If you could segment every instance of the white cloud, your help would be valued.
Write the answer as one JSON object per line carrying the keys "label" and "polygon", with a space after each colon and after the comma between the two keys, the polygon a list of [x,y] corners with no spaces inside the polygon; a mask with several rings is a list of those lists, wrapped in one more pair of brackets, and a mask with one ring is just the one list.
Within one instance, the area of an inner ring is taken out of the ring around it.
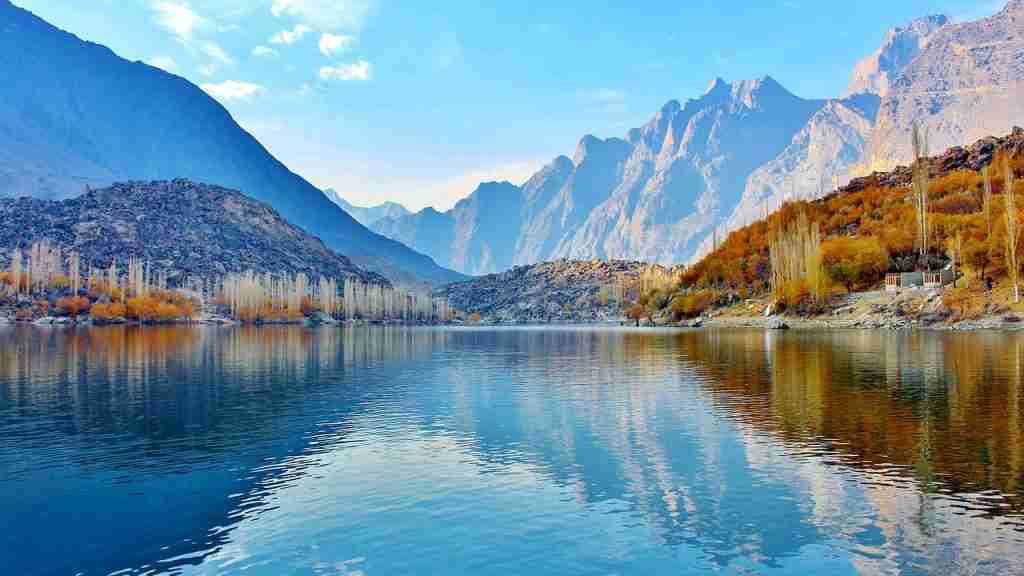
{"label": "white cloud", "polygon": [[277,50],[261,45],[254,47],[251,53],[253,56],[260,57],[269,57],[274,56],[275,58],[278,54]]}
{"label": "white cloud", "polygon": [[319,75],[322,80],[329,81],[337,80],[346,81],[350,81],[357,80],[362,81],[369,80],[371,76],[371,64],[365,60],[361,60],[350,64],[344,64],[336,66],[325,66],[320,69]]}
{"label": "white cloud", "polygon": [[220,45],[211,41],[203,43],[200,47],[201,52],[211,58],[225,65],[229,65],[233,64],[233,60]]}
{"label": "white cloud", "polygon": [[310,27],[302,24],[298,24],[291,30],[283,30],[272,36],[269,40],[270,43],[278,45],[291,45],[299,41],[308,33],[312,31]]}
{"label": "white cloud", "polygon": [[173,58],[166,56],[155,56],[144,61],[151,66],[165,70],[165,71],[172,72],[177,70],[177,64]]}
{"label": "white cloud", "polygon": [[333,56],[346,50],[355,43],[356,38],[348,35],[339,35],[328,33],[323,33],[320,38],[319,45],[320,52],[326,56]]}
{"label": "white cloud", "polygon": [[274,16],[279,17],[288,16],[320,29],[339,29],[358,30],[362,25],[371,10],[371,0],[273,0],[271,11]]}
{"label": "white cloud", "polygon": [[208,24],[207,20],[193,10],[187,2],[176,0],[160,0],[152,3],[152,8],[156,13],[156,23],[185,43],[192,40],[194,32],[199,28]]}
{"label": "white cloud", "polygon": [[265,89],[262,85],[234,80],[227,80],[217,84],[211,83],[201,84],[200,87],[212,96],[218,99],[226,102],[238,100],[245,100],[252,97],[261,95],[265,93]]}

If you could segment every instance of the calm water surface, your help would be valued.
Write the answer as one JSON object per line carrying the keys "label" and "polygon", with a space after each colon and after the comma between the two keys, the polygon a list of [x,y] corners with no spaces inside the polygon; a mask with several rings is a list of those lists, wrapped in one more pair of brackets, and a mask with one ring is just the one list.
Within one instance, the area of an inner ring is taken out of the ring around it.
{"label": "calm water surface", "polygon": [[324,574],[341,575],[446,574],[1024,574],[1024,337],[1015,335],[853,332],[655,331],[565,329],[291,328],[106,328],[54,330],[0,329],[0,565],[4,574]]}

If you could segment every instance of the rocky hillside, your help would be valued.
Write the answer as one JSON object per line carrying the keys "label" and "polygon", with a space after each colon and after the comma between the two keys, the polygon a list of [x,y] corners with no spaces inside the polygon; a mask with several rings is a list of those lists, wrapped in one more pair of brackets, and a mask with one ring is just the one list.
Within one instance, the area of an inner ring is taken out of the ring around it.
{"label": "rocky hillside", "polygon": [[336,278],[356,276],[365,281],[386,282],[379,276],[356,267],[349,259],[334,252],[321,241],[288,222],[274,208],[226,188],[196,184],[185,180],[117,184],[70,199],[59,201],[28,198],[0,199],[0,260],[5,266],[14,247],[26,248],[34,242],[46,239],[66,249],[79,251],[83,266],[107,267],[115,258],[122,267],[130,256],[148,260],[155,269],[166,271],[172,284],[192,276],[209,278],[231,272],[254,271],[304,273],[311,277],[326,276]]}
{"label": "rocky hillside", "polygon": [[[668,265],[695,260],[731,230],[755,220],[787,200],[817,198],[858,177],[909,161],[910,125],[916,120],[929,127],[932,151],[967,144],[989,134],[1001,134],[1024,121],[1024,100],[1017,97],[1024,87],[1024,0],[1013,0],[996,15],[976,22],[954,23],[944,16],[928,16],[888,31],[879,49],[859,63],[852,72],[846,96],[827,100],[803,100],[768,78],[728,83],[717,78],[703,95],[683,102],[669,101],[646,125],[629,131],[623,138],[582,137],[573,158],[559,156],[522,186],[486,184],[444,215],[429,209],[416,215],[378,221],[373,228],[430,255],[442,264],[466,273],[485,273],[556,258],[644,260]],[[484,218],[495,211],[503,216],[497,226]]]}
{"label": "rocky hillside", "polygon": [[259,142],[237,124],[225,108],[198,87],[184,79],[148,65],[124,60],[105,47],[84,41],[53,26],[6,0],[0,0],[0,74],[5,80],[0,86],[0,196],[30,196],[47,199],[62,199],[81,195],[86,186],[103,187],[119,181],[187,179],[229,187],[270,205],[287,220],[323,240],[331,248],[377,271],[394,269],[435,282],[448,282],[463,278],[400,243],[372,233],[328,199],[320,191],[274,158]]}
{"label": "rocky hillside", "polygon": [[437,295],[448,297],[453,309],[469,314],[478,313],[484,322],[519,323],[585,322],[619,321],[622,317],[621,307],[614,293],[613,286],[628,286],[636,281],[650,265],[636,262],[591,260],[587,261],[558,260],[533,265],[519,266],[502,273],[483,276],[471,281],[452,284],[438,290]]}

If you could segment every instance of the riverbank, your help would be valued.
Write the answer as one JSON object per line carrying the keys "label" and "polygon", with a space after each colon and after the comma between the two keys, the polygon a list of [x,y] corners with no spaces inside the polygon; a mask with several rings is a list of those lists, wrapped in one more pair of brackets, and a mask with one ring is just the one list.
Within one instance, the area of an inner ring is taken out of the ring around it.
{"label": "riverbank", "polygon": [[1009,299],[1002,293],[977,293],[966,299],[955,298],[951,288],[932,288],[896,292],[876,291],[849,294],[835,297],[825,313],[814,315],[772,314],[772,304],[768,298],[752,299],[726,307],[711,310],[701,317],[680,322],[683,326],[779,328],[808,329],[886,329],[893,330],[913,328],[935,330],[996,330],[1015,331],[1024,330],[1023,316],[1007,303]]}
{"label": "riverbank", "polygon": [[154,322],[143,322],[121,318],[100,320],[87,316],[75,318],[66,316],[49,316],[31,320],[24,320],[0,316],[0,326],[72,327],[111,326],[310,326],[370,325],[401,325],[405,326],[434,325],[444,325],[440,323],[414,322],[395,320],[341,320],[328,317],[306,317],[299,319],[263,320],[257,322],[241,321],[224,316],[214,315],[205,315],[193,318]]}

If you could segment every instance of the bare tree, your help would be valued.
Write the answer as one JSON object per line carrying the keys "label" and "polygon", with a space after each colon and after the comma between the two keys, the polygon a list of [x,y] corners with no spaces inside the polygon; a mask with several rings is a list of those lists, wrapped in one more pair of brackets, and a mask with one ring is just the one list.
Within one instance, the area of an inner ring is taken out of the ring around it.
{"label": "bare tree", "polygon": [[989,165],[982,168],[981,174],[983,181],[983,199],[982,206],[986,225],[987,233],[986,239],[991,237],[992,233],[992,185]]}
{"label": "bare tree", "polygon": [[914,158],[912,188],[915,199],[915,203],[918,226],[918,242],[920,254],[920,261],[927,267],[929,246],[928,209],[929,169],[927,158],[928,152],[928,136],[927,129],[923,129],[918,122],[914,122],[912,129],[912,145]]}
{"label": "bare tree", "polygon": [[1019,216],[1016,205],[1014,186],[1015,178],[1012,168],[1007,158],[1005,162],[1005,189],[1006,239],[1006,253],[1008,272],[1013,286],[1014,302],[1020,302],[1019,279],[1019,264],[1017,258],[1017,247],[1019,239]]}

